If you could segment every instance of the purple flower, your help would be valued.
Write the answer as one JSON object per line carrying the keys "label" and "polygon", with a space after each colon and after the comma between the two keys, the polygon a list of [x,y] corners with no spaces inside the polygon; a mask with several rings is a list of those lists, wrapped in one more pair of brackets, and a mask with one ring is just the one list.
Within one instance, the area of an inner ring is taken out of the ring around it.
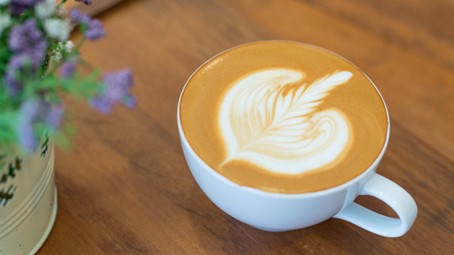
{"label": "purple flower", "polygon": [[41,32],[37,28],[36,20],[32,18],[26,21],[22,24],[17,25],[12,28],[9,40],[8,45],[10,49],[16,52],[20,52],[25,50],[30,47],[34,47],[35,43],[44,39],[44,37]]}
{"label": "purple flower", "polygon": [[91,18],[87,15],[84,13],[83,13],[76,9],[74,9],[70,11],[70,17],[72,22],[75,23],[84,23],[86,24],[90,22]]}
{"label": "purple flower", "polygon": [[75,0],[78,2],[82,2],[87,5],[91,5],[92,4],[92,0]]}
{"label": "purple flower", "polygon": [[44,109],[43,111],[43,115],[45,123],[51,128],[55,130],[59,128],[60,126],[61,120],[64,114],[65,110],[65,108],[63,104],[47,104]]}
{"label": "purple flower", "polygon": [[103,94],[96,97],[92,99],[91,104],[92,106],[101,112],[106,114],[110,113],[114,104],[121,102],[127,107],[131,108],[136,105],[136,101],[135,97],[131,94],[129,90],[133,85],[133,79],[132,72],[128,69],[124,69],[118,72],[106,74],[103,79],[104,87],[105,85]]}
{"label": "purple flower", "polygon": [[16,55],[12,56],[10,60],[6,69],[5,79],[5,83],[7,91],[12,96],[16,95],[22,89],[23,85],[23,81],[26,79],[32,79],[37,77],[37,69],[39,65],[33,63],[33,56],[29,55],[26,53]]}
{"label": "purple flower", "polygon": [[96,19],[92,19],[87,15],[77,10],[72,10],[70,13],[70,17],[73,23],[85,25],[85,29],[83,31],[86,38],[93,41],[101,38],[105,36],[106,33],[104,27],[100,21]]}
{"label": "purple flower", "polygon": [[21,106],[19,112],[18,120],[16,124],[16,131],[18,135],[19,142],[22,147],[28,151],[32,151],[36,148],[37,140],[33,129],[33,125],[38,115],[40,103],[40,101],[36,99],[32,99],[24,102]]}
{"label": "purple flower", "polygon": [[71,58],[63,63],[60,68],[60,76],[67,79],[68,78],[72,77],[75,71],[77,63],[77,59],[73,58]]}
{"label": "purple flower", "polygon": [[59,128],[62,118],[64,114],[65,108],[63,104],[52,104],[44,101],[40,98],[35,98],[24,101],[20,106],[18,119],[16,125],[16,132],[18,135],[19,142],[22,147],[28,151],[33,151],[36,147],[38,140],[34,131],[34,124],[38,122],[44,122],[50,130],[55,130]]}
{"label": "purple flower", "polygon": [[44,61],[47,51],[48,44],[43,35],[36,27],[36,21],[32,18],[21,24],[14,26],[11,31],[8,43],[9,48],[13,51],[14,55],[10,59],[6,71],[5,79],[8,92],[11,95],[15,95],[19,92],[23,85],[21,81],[25,78],[30,79],[37,75],[39,69]]}
{"label": "purple flower", "polygon": [[6,70],[5,81],[6,88],[9,95],[15,95],[21,90],[22,86],[22,84],[20,80],[21,76],[20,73],[24,72],[26,70],[26,66],[29,61],[28,57],[25,55],[16,55],[11,58],[9,62]]}
{"label": "purple flower", "polygon": [[32,66],[35,68],[39,67],[42,63],[45,57],[47,50],[48,45],[42,33],[37,28],[35,19],[30,19],[22,24],[13,27],[11,31],[9,40],[8,45],[11,50],[16,53],[22,54],[26,54],[30,59]]}
{"label": "purple flower", "polygon": [[93,40],[97,40],[105,36],[106,32],[105,33],[104,27],[100,21],[95,19],[96,20],[91,20],[88,24],[88,28],[85,34],[85,37],[90,40],[95,41]]}
{"label": "purple flower", "polygon": [[12,14],[17,15],[18,15],[24,12],[25,10],[33,8],[36,4],[42,1],[43,0],[11,0],[10,4],[11,12]]}

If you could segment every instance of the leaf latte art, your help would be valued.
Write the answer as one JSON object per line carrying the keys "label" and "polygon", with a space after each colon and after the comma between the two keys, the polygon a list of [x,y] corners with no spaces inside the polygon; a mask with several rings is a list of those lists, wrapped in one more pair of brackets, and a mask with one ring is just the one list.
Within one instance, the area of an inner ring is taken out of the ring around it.
{"label": "leaf latte art", "polygon": [[284,174],[298,174],[319,169],[337,162],[348,149],[353,137],[349,121],[340,110],[335,108],[319,109],[321,104],[329,97],[330,92],[349,81],[352,75],[349,71],[334,72],[316,80],[310,84],[304,83],[305,73],[296,70],[286,69],[266,69],[247,75],[233,84],[221,101],[218,123],[227,154],[222,166],[234,160],[242,160],[258,166],[273,173]]}

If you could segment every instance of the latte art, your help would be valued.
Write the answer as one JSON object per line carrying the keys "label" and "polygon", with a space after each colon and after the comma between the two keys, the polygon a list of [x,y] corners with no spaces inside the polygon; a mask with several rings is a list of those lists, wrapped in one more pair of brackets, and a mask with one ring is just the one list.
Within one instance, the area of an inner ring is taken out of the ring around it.
{"label": "latte art", "polygon": [[250,74],[233,84],[221,102],[218,122],[227,152],[226,157],[221,166],[235,160],[247,161],[269,171],[280,174],[299,174],[324,167],[330,164],[335,164],[348,149],[353,138],[349,120],[341,111],[335,108],[320,110],[318,108],[335,88],[347,83],[352,76],[349,71],[335,72],[318,79],[310,84],[304,83],[305,73],[296,70],[282,69],[267,69]]}
{"label": "latte art", "polygon": [[388,123],[386,110],[379,94],[369,79],[356,67],[344,59],[330,52],[310,45],[292,42],[268,41],[243,45],[226,51],[214,57],[199,68],[188,81],[180,98],[179,113],[182,131],[192,149],[203,162],[215,172],[239,185],[277,193],[302,193],[322,190],[342,184],[354,178],[370,167],[379,154],[385,143]]}

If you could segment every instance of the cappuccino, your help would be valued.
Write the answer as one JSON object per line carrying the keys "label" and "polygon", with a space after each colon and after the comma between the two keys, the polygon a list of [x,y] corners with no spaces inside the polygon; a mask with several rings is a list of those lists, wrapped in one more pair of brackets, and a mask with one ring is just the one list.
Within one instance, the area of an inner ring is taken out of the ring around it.
{"label": "cappuccino", "polygon": [[378,156],[385,143],[388,121],[385,106],[378,92],[370,80],[356,67],[342,58],[328,51],[302,43],[279,41],[269,41],[242,45],[219,54],[200,67],[187,82],[180,101],[180,116],[182,129],[190,145],[199,157],[214,170],[237,184],[275,193],[301,193],[317,191],[337,186],[354,178],[367,169]]}

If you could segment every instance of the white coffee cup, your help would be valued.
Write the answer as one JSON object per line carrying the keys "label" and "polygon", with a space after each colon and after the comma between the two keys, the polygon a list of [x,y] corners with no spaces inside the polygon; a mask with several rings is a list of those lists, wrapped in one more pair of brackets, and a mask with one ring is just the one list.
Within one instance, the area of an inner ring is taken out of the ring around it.
{"label": "white coffee cup", "polygon": [[[195,179],[202,190],[211,200],[215,204],[226,213],[238,220],[261,230],[277,232],[299,229],[311,226],[331,218],[336,218],[345,220],[376,234],[388,237],[398,237],[403,235],[410,229],[414,222],[417,214],[417,207],[413,198],[400,186],[375,172],[387,147],[390,132],[389,117],[388,111],[385,104],[388,125],[385,143],[379,155],[368,169],[355,178],[338,186],[320,191],[300,194],[285,194],[268,192],[240,185],[219,174],[200,158],[189,144],[182,128],[180,116],[181,92],[177,113],[178,128],[184,154],[189,167]],[[379,214],[354,202],[359,195],[369,195],[375,197],[384,202],[397,213],[398,219]]]}

